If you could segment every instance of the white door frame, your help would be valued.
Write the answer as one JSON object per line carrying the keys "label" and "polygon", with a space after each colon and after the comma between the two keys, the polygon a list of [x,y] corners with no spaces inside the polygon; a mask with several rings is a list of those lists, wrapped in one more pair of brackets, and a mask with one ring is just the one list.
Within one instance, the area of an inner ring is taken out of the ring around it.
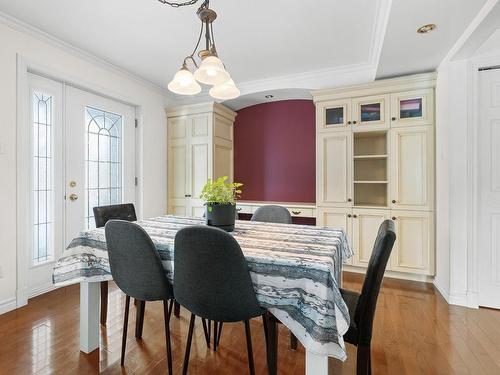
{"label": "white door frame", "polygon": [[[99,86],[75,76],[69,76],[56,69],[44,66],[17,53],[17,80],[16,84],[17,94],[17,102],[16,135],[17,139],[16,150],[16,253],[17,264],[16,308],[24,306],[28,303],[28,279],[27,270],[31,262],[27,255],[30,251],[30,244],[26,237],[26,228],[29,228],[30,218],[29,201],[24,198],[30,195],[30,180],[28,172],[30,163],[30,151],[26,131],[29,119],[28,112],[30,108],[27,99],[29,94],[28,79],[28,73],[32,73],[79,88],[86,91],[118,101],[136,108],[137,123],[142,124],[142,109],[146,103],[140,103],[125,94],[116,92],[107,88]],[[139,181],[135,191],[136,209],[138,217],[142,217],[142,205],[143,190],[141,182],[143,166],[142,141],[142,127],[136,128],[136,175]]]}
{"label": "white door frame", "polygon": [[479,308],[479,265],[478,258],[480,254],[478,250],[478,242],[477,237],[478,229],[477,225],[478,221],[478,171],[478,125],[480,121],[479,110],[480,106],[479,99],[480,86],[479,68],[489,66],[500,65],[500,55],[498,51],[490,55],[481,56],[470,60],[468,70],[467,87],[470,87],[468,98],[468,112],[467,127],[468,137],[467,153],[468,157],[467,176],[467,213],[467,226],[469,229],[467,232],[467,307]]}

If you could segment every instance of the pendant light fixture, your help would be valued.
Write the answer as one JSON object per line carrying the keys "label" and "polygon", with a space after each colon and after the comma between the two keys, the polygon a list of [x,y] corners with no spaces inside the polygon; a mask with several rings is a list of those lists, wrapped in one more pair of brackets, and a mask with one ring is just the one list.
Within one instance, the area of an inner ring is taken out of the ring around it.
{"label": "pendant light fixture", "polygon": [[[238,97],[240,93],[219,57],[216,48],[213,30],[213,22],[217,17],[216,12],[209,8],[209,0],[205,0],[198,10],[197,14],[201,21],[201,27],[197,43],[192,53],[184,59],[181,69],[177,72],[172,80],[168,85],[168,89],[173,92],[180,95],[195,95],[202,91],[199,83],[214,86],[209,90],[209,94],[214,98],[220,100],[226,100]],[[190,0],[183,3],[170,2],[165,0],[158,0],[162,3],[174,7],[178,7],[195,4],[198,0]],[[198,52],[198,57],[202,60],[199,66],[195,59],[195,55],[198,50],[203,34],[205,39],[205,44],[204,48]],[[191,71],[188,66],[189,60],[196,68],[194,75]]]}

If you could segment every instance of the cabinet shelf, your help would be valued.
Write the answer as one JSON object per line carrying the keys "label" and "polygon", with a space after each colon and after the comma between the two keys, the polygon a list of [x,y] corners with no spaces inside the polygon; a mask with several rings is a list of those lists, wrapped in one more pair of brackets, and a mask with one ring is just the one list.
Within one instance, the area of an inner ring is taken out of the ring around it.
{"label": "cabinet shelf", "polygon": [[364,160],[383,159],[387,159],[388,155],[386,154],[382,155],[355,155],[354,158],[356,160]]}

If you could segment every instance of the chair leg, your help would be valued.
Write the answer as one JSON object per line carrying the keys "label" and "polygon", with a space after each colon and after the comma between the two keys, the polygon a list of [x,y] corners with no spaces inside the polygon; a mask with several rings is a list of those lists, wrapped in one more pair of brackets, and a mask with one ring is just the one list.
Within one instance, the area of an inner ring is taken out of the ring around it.
{"label": "chair leg", "polygon": [[100,303],[101,307],[100,314],[100,324],[105,325],[107,320],[108,298],[108,281],[102,281],[100,284],[100,291],[101,289],[100,296],[101,301]]}
{"label": "chair leg", "polygon": [[129,312],[130,298],[127,294],[126,299],[125,308],[124,319],[122,336],[122,340],[121,361],[121,366],[124,366],[125,355],[126,345],[127,336],[128,320]]}
{"label": "chair leg", "polygon": [[192,313],[191,315],[187,341],[185,354],[183,366],[183,375],[186,375],[188,370],[189,359],[191,346],[192,339],[194,327],[195,319],[196,315]]}
{"label": "chair leg", "polygon": [[172,362],[171,342],[170,335],[170,330],[169,326],[170,322],[170,313],[171,311],[168,306],[168,301],[164,299],[163,303],[164,311],[164,317],[165,331],[166,341],[167,361],[168,371],[169,375],[173,375]]}
{"label": "chair leg", "polygon": [[291,332],[290,333],[290,346],[291,350],[297,350],[298,345],[298,341],[295,335]]}
{"label": "chair leg", "polygon": [[206,343],[208,348],[210,348],[210,339],[209,332],[210,328],[209,326],[207,330],[207,323],[206,319],[202,318],[202,324],[204,332]]}
{"label": "chair leg", "polygon": [[269,375],[277,375],[278,351],[278,324],[276,320],[271,313],[267,312],[266,314],[268,335],[267,361],[268,365]]}
{"label": "chair leg", "polygon": [[371,353],[370,346],[368,345],[359,345],[357,349],[357,372],[356,370],[357,375],[370,375],[371,373]]}
{"label": "chair leg", "polygon": [[245,325],[245,329],[247,345],[247,349],[249,366],[250,375],[254,375],[255,373],[254,363],[252,345],[251,334],[250,325],[248,320],[247,319],[244,323]]}
{"label": "chair leg", "polygon": [[266,349],[266,353],[268,349],[268,334],[267,319],[266,314],[263,314],[262,316],[264,332],[265,341]]}
{"label": "chair leg", "polygon": [[221,335],[223,324],[223,322],[220,322],[219,324],[217,336],[217,347],[219,346]]}
{"label": "chair leg", "polygon": [[181,317],[180,316],[180,304],[176,301],[174,301],[174,316],[177,318]]}
{"label": "chair leg", "polygon": [[137,307],[136,320],[136,326],[135,335],[136,339],[142,339],[143,327],[144,323],[145,305],[145,301],[140,301],[139,299]]}

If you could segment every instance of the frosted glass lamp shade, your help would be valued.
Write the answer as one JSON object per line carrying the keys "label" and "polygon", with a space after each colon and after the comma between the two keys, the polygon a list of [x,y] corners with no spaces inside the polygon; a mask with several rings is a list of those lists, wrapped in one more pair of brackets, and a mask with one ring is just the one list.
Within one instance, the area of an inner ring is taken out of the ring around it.
{"label": "frosted glass lamp shade", "polygon": [[210,89],[209,93],[213,98],[221,100],[228,100],[236,98],[241,94],[239,90],[232,79],[228,79],[230,80],[215,86]]}
{"label": "frosted glass lamp shade", "polygon": [[201,92],[201,87],[196,81],[192,73],[186,68],[181,68],[175,75],[172,81],[168,84],[168,88],[170,91],[180,95],[193,95],[197,94]]}
{"label": "frosted glass lamp shade", "polygon": [[201,64],[199,68],[195,71],[194,76],[197,81],[209,85],[217,85],[227,81],[230,79],[230,74],[226,71],[222,62],[218,57],[213,55],[209,55],[203,59]]}

